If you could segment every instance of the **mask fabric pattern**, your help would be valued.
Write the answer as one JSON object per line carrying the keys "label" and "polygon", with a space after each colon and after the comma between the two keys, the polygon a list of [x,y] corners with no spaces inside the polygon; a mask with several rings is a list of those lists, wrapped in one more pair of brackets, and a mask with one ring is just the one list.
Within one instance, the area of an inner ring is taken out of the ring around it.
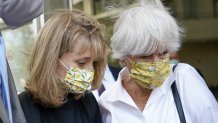
{"label": "mask fabric pattern", "polygon": [[158,62],[141,62],[143,61],[138,62],[134,61],[130,61],[131,65],[132,69],[131,67],[130,75],[133,79],[137,80],[136,82],[141,86],[144,88],[153,89],[158,87],[162,85],[162,84],[170,74],[172,71],[171,67],[170,66],[168,58]]}
{"label": "mask fabric pattern", "polygon": [[67,73],[64,80],[62,81],[61,82],[62,87],[69,93],[75,93],[80,94],[78,93],[83,93],[88,90],[91,85],[92,82],[94,78],[94,70],[81,69],[76,67],[73,67],[67,68],[66,65],[64,65],[62,61],[60,61],[67,69]]}

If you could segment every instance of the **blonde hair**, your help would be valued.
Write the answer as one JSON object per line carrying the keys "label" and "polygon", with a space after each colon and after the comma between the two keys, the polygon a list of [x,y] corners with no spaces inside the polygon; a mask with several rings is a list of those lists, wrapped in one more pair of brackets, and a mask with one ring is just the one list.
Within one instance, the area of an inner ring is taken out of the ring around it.
{"label": "blonde hair", "polygon": [[35,101],[47,106],[60,106],[63,102],[66,95],[66,91],[62,89],[59,83],[59,79],[57,73],[58,60],[63,54],[67,52],[71,52],[74,45],[75,41],[78,37],[85,36],[88,40],[82,41],[83,46],[82,50],[88,47],[92,49],[95,56],[97,56],[97,62],[94,63],[94,67],[95,73],[94,80],[92,84],[92,89],[98,88],[102,79],[106,63],[106,53],[107,47],[103,35],[103,26],[95,19],[84,14],[82,11],[76,10],[71,11],[67,10],[56,10],[51,17],[46,23],[40,32],[31,54],[30,62],[29,66],[30,74],[28,81],[25,88],[31,95]]}

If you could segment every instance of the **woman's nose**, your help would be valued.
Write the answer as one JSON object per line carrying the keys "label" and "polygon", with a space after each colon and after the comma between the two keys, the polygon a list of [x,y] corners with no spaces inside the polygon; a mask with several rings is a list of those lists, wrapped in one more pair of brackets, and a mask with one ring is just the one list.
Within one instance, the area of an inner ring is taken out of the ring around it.
{"label": "woman's nose", "polygon": [[153,56],[152,54],[151,61],[152,62],[156,62],[161,61],[161,59],[159,55],[155,54]]}
{"label": "woman's nose", "polygon": [[93,63],[89,63],[88,65],[87,63],[86,69],[91,70],[95,69],[94,68]]}

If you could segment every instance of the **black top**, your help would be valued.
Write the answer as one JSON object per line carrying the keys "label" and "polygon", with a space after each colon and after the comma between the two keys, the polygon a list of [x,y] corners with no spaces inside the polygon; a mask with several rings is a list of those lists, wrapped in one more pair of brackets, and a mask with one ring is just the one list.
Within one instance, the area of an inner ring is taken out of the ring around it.
{"label": "black top", "polygon": [[94,95],[93,97],[92,93],[87,93],[82,97],[78,100],[69,99],[66,103],[59,107],[54,108],[44,107],[37,104],[33,102],[31,96],[29,96],[27,92],[23,92],[19,94],[20,101],[26,118],[27,119],[27,123],[102,123],[100,112],[97,101],[96,101]]}

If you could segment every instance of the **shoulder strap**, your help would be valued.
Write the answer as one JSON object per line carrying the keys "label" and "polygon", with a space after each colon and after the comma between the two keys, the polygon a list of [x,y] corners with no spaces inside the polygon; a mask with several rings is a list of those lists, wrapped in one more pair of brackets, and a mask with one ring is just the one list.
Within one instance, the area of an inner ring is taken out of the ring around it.
{"label": "shoulder strap", "polygon": [[[175,80],[171,86],[172,91],[173,95],[177,110],[179,115],[180,121],[182,123],[186,123],[186,121],[184,113],[181,102],[179,94],[177,89],[176,82]],[[173,72],[174,72],[177,65],[174,65],[173,68]]]}
{"label": "shoulder strap", "polygon": [[33,102],[30,96],[27,92],[23,92],[19,94],[19,96],[20,102],[24,112],[27,122],[28,123],[41,123],[41,118],[39,110],[37,105],[34,103]]}

